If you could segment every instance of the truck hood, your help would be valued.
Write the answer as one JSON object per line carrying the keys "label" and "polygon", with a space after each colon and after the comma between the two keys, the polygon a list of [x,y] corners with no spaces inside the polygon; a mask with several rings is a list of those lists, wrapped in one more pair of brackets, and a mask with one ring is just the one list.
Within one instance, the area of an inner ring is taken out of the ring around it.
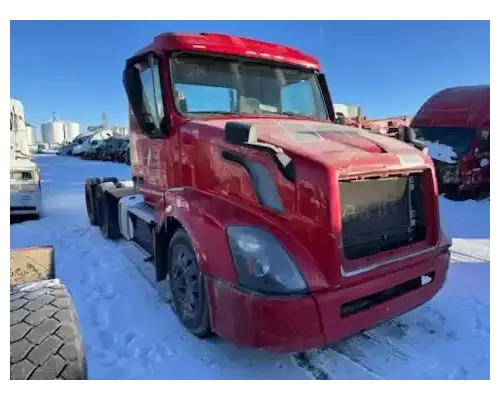
{"label": "truck hood", "polygon": [[[280,147],[291,156],[302,157],[314,160],[330,167],[335,167],[343,174],[363,172],[367,170],[380,170],[422,167],[426,164],[432,163],[431,159],[414,147],[396,139],[369,132],[363,129],[328,123],[304,120],[264,119],[243,119],[238,121],[255,127],[259,140]],[[231,119],[220,119],[208,121],[196,121],[196,123],[224,129],[225,124]]]}

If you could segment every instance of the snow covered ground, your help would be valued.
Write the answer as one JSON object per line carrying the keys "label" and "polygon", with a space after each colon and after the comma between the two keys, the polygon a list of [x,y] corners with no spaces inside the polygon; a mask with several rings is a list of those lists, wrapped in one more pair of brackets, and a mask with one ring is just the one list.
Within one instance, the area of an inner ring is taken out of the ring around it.
{"label": "snow covered ground", "polygon": [[441,199],[441,216],[447,233],[453,240],[453,262],[444,288],[433,300],[413,311],[357,336],[324,349],[311,351],[299,356],[271,354],[261,350],[237,348],[219,339],[200,340],[186,333],[165,301],[124,253],[124,244],[108,241],[102,238],[97,228],[90,226],[86,217],[83,187],[84,180],[90,176],[116,176],[122,179],[130,179],[130,168],[126,165],[78,160],[70,157],[40,155],[37,162],[42,169],[44,214],[41,219],[11,225],[11,248],[26,246],[52,244],[56,250],[56,270],[59,278],[66,283],[74,299],[78,311],[87,354],[90,379],[418,379],[490,379],[490,287],[489,274],[490,222],[489,201],[470,201],[459,203]]}

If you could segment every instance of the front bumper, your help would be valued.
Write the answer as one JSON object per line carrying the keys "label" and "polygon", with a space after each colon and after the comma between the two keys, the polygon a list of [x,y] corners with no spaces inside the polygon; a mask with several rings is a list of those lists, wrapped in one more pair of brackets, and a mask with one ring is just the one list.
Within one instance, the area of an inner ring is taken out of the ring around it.
{"label": "front bumper", "polygon": [[[293,297],[273,297],[244,291],[216,278],[207,278],[207,290],[209,299],[212,329],[223,338],[237,345],[261,348],[277,352],[296,352],[318,347],[335,342],[370,328],[410,310],[430,300],[443,287],[449,264],[449,254],[445,247],[439,256],[408,266],[402,270],[378,277],[357,285],[329,292]],[[406,291],[396,297],[387,297],[381,302],[374,302],[369,307],[343,317],[346,303],[354,303],[369,296],[417,279],[424,275],[434,276],[430,282],[423,286]]]}
{"label": "front bumper", "polygon": [[11,191],[10,200],[10,214],[15,215],[38,214],[40,210],[40,192],[24,192],[20,191],[16,192]]}

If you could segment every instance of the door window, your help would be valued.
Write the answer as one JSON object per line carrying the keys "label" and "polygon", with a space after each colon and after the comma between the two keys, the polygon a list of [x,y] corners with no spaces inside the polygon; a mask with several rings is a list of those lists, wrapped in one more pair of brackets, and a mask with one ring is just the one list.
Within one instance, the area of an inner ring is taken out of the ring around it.
{"label": "door window", "polygon": [[480,136],[478,144],[478,148],[479,152],[489,152],[490,150],[490,133],[489,129],[485,130],[482,130]]}
{"label": "door window", "polygon": [[143,94],[144,107],[151,117],[152,121],[158,130],[165,115],[162,95],[158,60],[152,56],[148,62],[142,63],[137,65],[140,71],[140,78],[142,86]]}

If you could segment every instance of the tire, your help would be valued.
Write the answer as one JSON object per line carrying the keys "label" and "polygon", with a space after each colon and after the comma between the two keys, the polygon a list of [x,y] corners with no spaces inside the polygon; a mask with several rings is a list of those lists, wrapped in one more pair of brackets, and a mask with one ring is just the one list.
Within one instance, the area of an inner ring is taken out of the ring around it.
{"label": "tire", "polygon": [[115,184],[115,185],[120,181],[115,177],[104,177],[106,178],[102,178],[101,183],[111,182]]}
{"label": "tire", "polygon": [[[198,267],[195,254],[189,237],[184,229],[179,228],[173,235],[169,245],[167,261],[169,282],[172,294],[172,299],[173,309],[180,321],[189,332],[198,337],[203,338],[208,337],[212,335],[210,324],[209,306],[204,277]],[[184,262],[178,262],[177,257],[184,255]]]}
{"label": "tire", "polygon": [[444,187],[443,192],[444,197],[450,200],[455,201],[463,201],[467,200],[468,196],[468,194],[464,191],[460,190],[459,186],[457,185],[448,185]]}
{"label": "tire", "polygon": [[72,299],[65,286],[56,279],[51,279],[11,287],[10,298],[10,380],[44,380],[65,379],[78,380],[87,379],[87,369],[83,343],[79,327],[78,317]]}
{"label": "tire", "polygon": [[112,240],[117,239],[121,237],[121,233],[119,228],[118,219],[118,215],[116,215],[114,219],[111,215],[111,211],[108,197],[105,192],[107,187],[108,188],[116,187],[116,184],[110,181],[99,184],[96,200],[97,205],[98,203],[98,221],[99,227],[101,231],[102,236],[108,239]]}
{"label": "tire", "polygon": [[98,224],[98,214],[96,208],[96,189],[100,182],[100,178],[91,178],[86,180],[85,187],[85,193],[87,213],[89,220],[90,224],[94,226]]}

